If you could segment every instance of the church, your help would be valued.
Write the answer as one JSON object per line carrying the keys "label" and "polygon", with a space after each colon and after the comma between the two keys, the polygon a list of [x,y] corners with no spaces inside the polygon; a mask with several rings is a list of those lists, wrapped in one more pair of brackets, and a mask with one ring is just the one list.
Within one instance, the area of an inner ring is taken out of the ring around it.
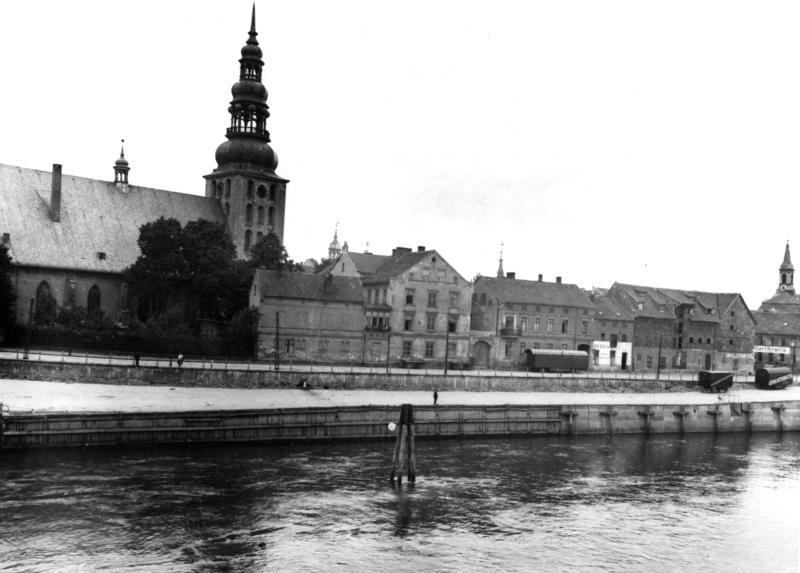
{"label": "church", "polygon": [[205,177],[205,195],[194,195],[138,186],[130,182],[131,168],[123,148],[113,167],[113,181],[103,181],[62,173],[62,165],[55,164],[50,172],[0,164],[0,240],[8,250],[14,265],[12,280],[16,294],[15,315],[17,323],[26,325],[32,312],[70,305],[102,312],[113,320],[126,320],[130,303],[122,272],[139,257],[138,239],[140,227],[161,217],[178,219],[182,225],[199,218],[226,225],[240,258],[246,258],[251,247],[270,231],[283,240],[287,180],[277,175],[278,158],[271,146],[267,120],[270,114],[267,102],[267,90],[262,82],[263,60],[257,37],[254,5],[248,35],[239,60],[239,80],[233,84],[226,140],[215,150],[216,168]]}

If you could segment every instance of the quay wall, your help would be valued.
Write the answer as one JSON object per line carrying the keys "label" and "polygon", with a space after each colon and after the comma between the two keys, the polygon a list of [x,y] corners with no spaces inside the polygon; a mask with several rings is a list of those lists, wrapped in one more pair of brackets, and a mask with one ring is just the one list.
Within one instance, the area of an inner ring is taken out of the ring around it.
{"label": "quay wall", "polygon": [[186,387],[242,388],[281,388],[296,387],[304,380],[313,387],[320,388],[357,390],[362,389],[430,391],[434,390],[536,392],[661,392],[693,390],[699,388],[696,379],[678,380],[617,376],[613,373],[593,373],[577,375],[527,375],[520,373],[481,375],[480,371],[453,371],[446,376],[411,370],[402,372],[312,372],[230,369],[145,367],[47,362],[29,362],[22,360],[0,360],[0,378],[66,382],[129,385],[150,385]]}
{"label": "quay wall", "polygon": [[[400,407],[378,406],[144,413],[116,413],[0,414],[0,449],[8,449],[209,443],[296,442],[354,440],[391,440],[397,436],[387,425],[399,421]],[[525,405],[473,406],[459,405],[416,407],[414,411],[415,433],[420,438],[453,438],[550,435],[591,435],[688,433],[769,432],[799,431],[800,427],[800,401],[745,403],[716,402],[703,405]]]}

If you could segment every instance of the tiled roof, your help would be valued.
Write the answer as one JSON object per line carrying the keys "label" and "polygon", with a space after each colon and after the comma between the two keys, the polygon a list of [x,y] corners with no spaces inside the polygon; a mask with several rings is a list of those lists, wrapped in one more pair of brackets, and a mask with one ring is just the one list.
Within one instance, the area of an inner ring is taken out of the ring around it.
{"label": "tiled roof", "polygon": [[740,295],[736,293],[715,293],[674,289],[615,283],[609,292],[618,305],[626,309],[635,317],[643,317],[672,319],[674,315],[674,308],[679,305],[686,304],[692,305],[695,310],[691,317],[692,321],[717,323],[721,313],[726,311]]}
{"label": "tiled roof", "polygon": [[632,313],[627,310],[624,306],[605,294],[601,296],[595,296],[594,301],[597,311],[598,318],[602,319],[623,320],[632,321],[634,318]]}
{"label": "tiled roof", "polygon": [[384,262],[391,257],[384,255],[377,255],[370,253],[361,253],[347,252],[350,258],[354,264],[358,272],[363,275],[372,275],[380,266]]}
{"label": "tiled roof", "polygon": [[[10,233],[10,252],[16,264],[104,272],[120,272],[135,262],[140,253],[137,242],[140,226],[161,217],[178,219],[182,224],[200,218],[224,224],[225,218],[218,201],[200,196],[130,185],[127,192],[122,192],[114,183],[62,174],[60,222],[54,222],[50,215],[52,172],[0,164],[0,233]],[[102,260],[97,253],[106,253]]]}
{"label": "tiled roof", "polygon": [[[261,298],[274,298],[316,300],[331,302],[340,302],[361,304],[363,300],[361,280],[357,277],[334,276],[330,275],[262,270],[257,270]],[[328,289],[326,287],[326,281],[330,281]]]}
{"label": "tiled roof", "polygon": [[364,277],[364,284],[384,282],[399,275],[419,262],[427,256],[435,253],[435,251],[425,251],[423,252],[416,252],[408,253],[387,257],[371,275]]}
{"label": "tiled roof", "polygon": [[781,292],[763,301],[761,305],[762,310],[765,306],[774,305],[800,305],[800,295],[788,293],[789,292]]}
{"label": "tiled roof", "polygon": [[777,334],[796,335],[800,334],[800,313],[781,313],[756,311],[752,313],[757,323],[756,332],[768,334]]}
{"label": "tiled roof", "polygon": [[502,302],[529,304],[539,304],[585,308],[595,308],[595,306],[578,286],[573,284],[536,281],[498,277],[481,277],[476,280],[476,286],[479,281],[485,284],[496,296]]}

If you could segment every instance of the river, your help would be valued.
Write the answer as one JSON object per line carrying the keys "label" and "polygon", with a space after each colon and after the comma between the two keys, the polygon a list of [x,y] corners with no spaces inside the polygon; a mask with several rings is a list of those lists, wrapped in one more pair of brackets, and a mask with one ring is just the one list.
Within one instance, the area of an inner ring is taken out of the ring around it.
{"label": "river", "polygon": [[418,441],[417,485],[394,487],[387,482],[393,443],[372,443],[18,452],[0,452],[0,571],[288,571],[601,572],[797,572],[800,511],[800,434],[731,435],[639,436]]}

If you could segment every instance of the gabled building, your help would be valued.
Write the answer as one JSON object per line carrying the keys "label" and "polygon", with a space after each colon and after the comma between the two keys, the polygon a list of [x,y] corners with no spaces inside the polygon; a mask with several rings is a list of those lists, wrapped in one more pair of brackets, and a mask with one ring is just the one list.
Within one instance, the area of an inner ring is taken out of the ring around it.
{"label": "gabled building", "polygon": [[536,281],[517,279],[514,273],[508,273],[504,276],[492,277],[478,277],[475,282],[471,313],[471,332],[472,362],[477,367],[518,368],[524,361],[525,349],[580,350],[589,353],[595,336],[595,305],[577,285],[564,283],[559,276],[554,283],[543,281],[541,274]]}
{"label": "gabled building", "polygon": [[634,316],[634,366],[635,370],[670,369],[751,371],[753,364],[752,346],[757,322],[739,293],[713,293],[614,283],[606,295]]}
{"label": "gabled building", "polygon": [[364,358],[364,312],[361,280],[356,277],[338,277],[330,275],[260,270],[254,276],[250,297],[250,306],[259,310],[258,334],[256,355],[259,359],[274,360],[277,348],[279,359],[291,361],[335,363],[361,363]]}
{"label": "gabled building", "polygon": [[415,253],[409,248],[396,247],[391,256],[368,255],[345,258],[349,253],[344,253],[336,265],[353,264],[361,275],[365,310],[365,357],[367,362],[382,362],[421,365],[440,366],[446,362],[461,365],[467,363],[469,354],[470,304],[472,285],[465,279],[436,251],[420,246]]}
{"label": "gabled building", "polygon": [[593,369],[625,370],[632,367],[633,359],[634,317],[627,309],[609,296],[606,289],[595,289],[590,296],[596,307],[596,316],[595,328],[596,338],[592,344],[592,365]]}

